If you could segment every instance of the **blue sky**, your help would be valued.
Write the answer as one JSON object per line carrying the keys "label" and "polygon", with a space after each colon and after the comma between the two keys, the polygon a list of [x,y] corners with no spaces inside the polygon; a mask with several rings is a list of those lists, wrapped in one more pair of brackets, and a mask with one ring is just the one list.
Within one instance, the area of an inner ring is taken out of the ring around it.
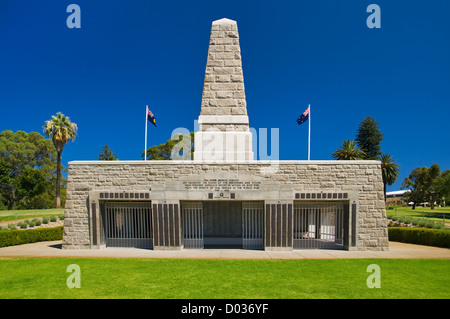
{"label": "blue sky", "polygon": [[[354,139],[359,124],[367,115],[377,120],[384,135],[383,152],[390,153],[401,166],[400,177],[388,190],[398,190],[403,180],[414,168],[438,163],[442,170],[450,169],[449,127],[450,87],[450,2],[445,0],[414,1],[408,0],[383,1],[379,0],[260,1],[174,1],[104,0],[37,1],[0,0],[0,130],[42,131],[45,120],[60,111],[77,123],[79,130],[76,141],[67,145],[63,153],[63,163],[73,160],[95,160],[104,145],[108,144],[121,160],[139,160],[144,147],[145,107],[147,103],[157,119],[158,127],[149,126],[148,146],[164,143],[176,128],[183,127],[192,130],[199,114],[211,23],[224,17],[238,21],[249,120],[252,128],[279,128],[279,157],[283,160],[307,160],[308,124],[297,125],[296,118],[311,104],[311,160],[327,160],[344,139]],[[68,29],[66,7],[73,2],[81,7],[81,29]],[[366,7],[373,2],[381,7],[381,29],[368,29]]]}

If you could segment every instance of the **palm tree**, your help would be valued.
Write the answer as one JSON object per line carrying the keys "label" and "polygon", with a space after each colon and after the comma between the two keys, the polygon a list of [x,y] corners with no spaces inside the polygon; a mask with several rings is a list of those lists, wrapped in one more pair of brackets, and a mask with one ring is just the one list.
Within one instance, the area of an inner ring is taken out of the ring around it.
{"label": "palm tree", "polygon": [[335,151],[332,155],[333,158],[339,160],[361,160],[363,155],[363,151],[359,148],[354,140],[345,140],[347,141],[343,141],[342,146]]}
{"label": "palm tree", "polygon": [[47,136],[51,137],[54,145],[57,152],[57,170],[56,193],[56,209],[61,207],[60,191],[61,173],[61,155],[64,147],[66,143],[70,140],[75,140],[77,129],[77,125],[71,122],[70,119],[60,112],[58,112],[56,116],[52,116],[52,119],[45,122],[44,132]]}
{"label": "palm tree", "polygon": [[386,186],[388,185],[392,185],[397,179],[399,174],[399,170],[400,166],[396,163],[393,160],[392,156],[389,154],[381,154],[379,158],[380,162],[381,160],[382,178],[384,186],[384,192],[385,202],[386,200]]}

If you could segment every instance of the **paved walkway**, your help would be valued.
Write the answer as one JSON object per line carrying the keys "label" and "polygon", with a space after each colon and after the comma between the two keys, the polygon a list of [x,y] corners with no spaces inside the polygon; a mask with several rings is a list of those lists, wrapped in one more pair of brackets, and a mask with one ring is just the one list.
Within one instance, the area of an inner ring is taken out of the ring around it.
{"label": "paved walkway", "polygon": [[172,251],[157,251],[145,249],[131,248],[108,248],[97,250],[61,250],[61,241],[53,241],[51,242],[44,242],[14,246],[0,248],[0,257],[102,257],[125,258],[200,258],[223,259],[325,259],[348,258],[433,258],[450,259],[450,249],[408,244],[395,242],[390,242],[390,251],[353,251],[331,250],[304,250],[282,251],[245,250],[241,249],[196,249]]}

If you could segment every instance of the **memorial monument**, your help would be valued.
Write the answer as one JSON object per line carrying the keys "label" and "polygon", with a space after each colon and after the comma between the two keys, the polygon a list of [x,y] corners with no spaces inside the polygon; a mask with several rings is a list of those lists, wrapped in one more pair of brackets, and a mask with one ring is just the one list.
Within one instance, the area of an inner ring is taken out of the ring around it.
{"label": "memorial monument", "polygon": [[247,114],[244,83],[237,25],[235,21],[224,18],[213,22],[211,32],[205,75],[200,116],[198,117],[199,131],[195,133],[195,143],[194,160],[232,161],[243,160],[253,160],[252,141],[252,136],[249,130],[249,120]]}
{"label": "memorial monument", "polygon": [[101,249],[107,247],[140,247],[152,249],[180,249],[231,248],[277,250],[310,249],[388,250],[387,224],[380,161],[266,161],[254,160],[245,95],[237,22],[222,18],[212,23],[199,120],[199,127],[195,135],[194,160],[148,161],[69,161],[68,182],[64,226],[63,249]]}

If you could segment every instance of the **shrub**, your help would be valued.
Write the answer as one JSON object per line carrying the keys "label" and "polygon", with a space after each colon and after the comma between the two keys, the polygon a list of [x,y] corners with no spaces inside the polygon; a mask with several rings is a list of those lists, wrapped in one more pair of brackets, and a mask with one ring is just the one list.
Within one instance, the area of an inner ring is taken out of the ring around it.
{"label": "shrub", "polygon": [[24,221],[20,222],[17,224],[21,229],[26,229],[28,227],[28,223],[27,223]]}
{"label": "shrub", "polygon": [[8,224],[8,229],[12,230],[16,230],[17,229],[17,225],[13,223],[9,223],[11,224]]}
{"label": "shrub", "polygon": [[43,225],[44,224],[48,224],[49,220],[49,217],[48,216],[44,216],[42,220]]}
{"label": "shrub", "polygon": [[437,222],[430,219],[424,218],[414,218],[410,216],[401,216],[387,215],[387,218],[394,221],[402,222],[402,223],[415,225],[421,227],[433,228],[438,229],[446,229],[446,226],[441,222]]}
{"label": "shrub", "polygon": [[50,222],[56,222],[57,220],[56,216],[52,215],[50,217]]}
{"label": "shrub", "polygon": [[398,219],[399,222],[402,222],[406,224],[412,224],[413,222],[413,218],[409,216],[400,216]]}
{"label": "shrub", "polygon": [[413,228],[403,227],[389,227],[388,232],[389,240],[407,243],[440,247],[446,248],[450,248],[450,230],[436,229]]}
{"label": "shrub", "polygon": [[32,220],[32,223],[36,226],[40,226],[41,224],[41,220],[38,218],[36,218]]}
{"label": "shrub", "polygon": [[0,232],[0,247],[4,247],[8,246],[17,245],[42,241],[62,240],[63,234],[63,227],[62,226],[58,227],[46,228],[41,228],[25,230],[5,230]]}
{"label": "shrub", "polygon": [[64,214],[59,214],[58,217],[60,220],[64,220]]}
{"label": "shrub", "polygon": [[440,222],[436,222],[434,226],[434,228],[441,229],[447,229],[447,228],[444,223]]}
{"label": "shrub", "polygon": [[431,220],[427,220],[429,221],[425,221],[424,227],[431,228],[436,228],[435,226],[435,222]]}

